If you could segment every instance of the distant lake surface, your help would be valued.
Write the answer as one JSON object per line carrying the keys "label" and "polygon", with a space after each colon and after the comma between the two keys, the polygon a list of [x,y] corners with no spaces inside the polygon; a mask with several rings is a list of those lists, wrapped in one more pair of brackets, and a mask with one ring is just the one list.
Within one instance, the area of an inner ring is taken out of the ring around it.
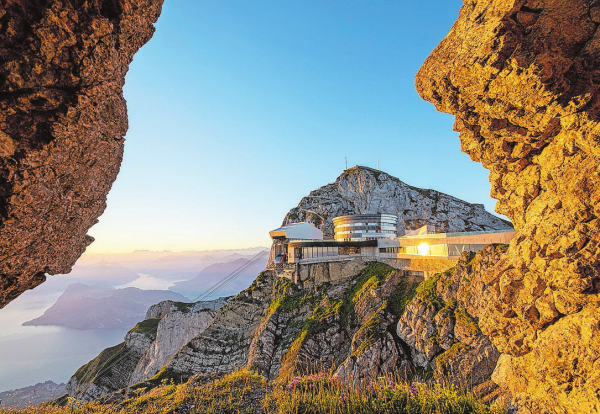
{"label": "distant lake surface", "polygon": [[118,289],[130,287],[135,287],[139,289],[146,290],[167,290],[177,282],[187,280],[179,278],[172,280],[167,280],[160,278],[155,277],[149,274],[141,273],[136,273],[139,277],[133,281],[129,283],[121,285],[116,286]]}
{"label": "distant lake surface", "polygon": [[58,383],[67,381],[74,372],[104,349],[122,342],[127,329],[87,330],[75,330],[66,328],[49,326],[20,326],[24,322],[39,316],[57,299],[61,292],[51,291],[41,295],[27,291],[0,311],[0,392],[23,387],[50,380]]}

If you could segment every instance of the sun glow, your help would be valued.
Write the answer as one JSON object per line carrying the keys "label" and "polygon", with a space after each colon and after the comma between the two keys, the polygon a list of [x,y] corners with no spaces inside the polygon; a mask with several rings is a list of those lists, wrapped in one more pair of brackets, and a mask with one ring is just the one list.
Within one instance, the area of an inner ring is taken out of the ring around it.
{"label": "sun glow", "polygon": [[426,243],[421,243],[417,248],[419,255],[425,256],[430,254],[430,248],[428,244]]}

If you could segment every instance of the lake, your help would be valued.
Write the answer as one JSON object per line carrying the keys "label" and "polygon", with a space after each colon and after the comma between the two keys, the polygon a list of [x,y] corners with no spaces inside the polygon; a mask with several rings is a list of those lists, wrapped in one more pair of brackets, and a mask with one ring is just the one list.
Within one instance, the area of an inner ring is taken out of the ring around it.
{"label": "lake", "polygon": [[23,387],[50,380],[57,383],[66,382],[78,368],[96,356],[100,351],[123,341],[124,336],[128,329],[86,330],[79,330],[50,326],[20,326],[24,322],[39,316],[56,301],[62,292],[53,290],[50,285],[46,288],[41,286],[34,291],[27,291],[0,311],[0,392]]}

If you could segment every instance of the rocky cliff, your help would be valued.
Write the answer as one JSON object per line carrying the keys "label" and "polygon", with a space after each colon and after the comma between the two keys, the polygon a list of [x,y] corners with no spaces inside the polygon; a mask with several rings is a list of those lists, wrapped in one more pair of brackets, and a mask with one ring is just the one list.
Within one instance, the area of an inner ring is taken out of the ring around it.
{"label": "rocky cliff", "polygon": [[412,367],[407,349],[395,334],[395,326],[407,303],[415,294],[415,287],[421,281],[381,263],[360,263],[354,274],[346,278],[320,279],[315,271],[312,277],[298,285],[264,271],[252,285],[227,303],[218,313],[213,322],[206,330],[183,347],[167,364],[162,374],[185,378],[199,372],[229,371],[241,367],[255,369],[267,377],[285,379],[295,375],[318,370],[339,370],[340,377],[352,373],[355,379],[366,378],[388,370],[405,369]]}
{"label": "rocky cliff", "polygon": [[161,317],[157,330],[155,339],[138,363],[129,380],[130,385],[143,381],[152,377],[159,371],[176,352],[190,340],[203,332],[212,321],[216,312],[206,305],[219,309],[224,303],[216,303],[198,302],[187,305],[176,303],[172,304],[170,311]]}
{"label": "rocky cliff", "polygon": [[92,239],[85,234],[104,210],[106,196],[119,170],[123,151],[123,138],[127,129],[126,105],[122,92],[126,72],[134,54],[153,35],[153,25],[161,12],[162,0],[54,0],[39,2],[25,0],[0,2],[0,166],[0,308],[24,291],[45,281],[45,274],[67,273]]}
{"label": "rocky cliff", "polygon": [[455,269],[438,274],[427,280],[418,287],[418,294],[408,305],[405,313],[398,322],[397,334],[410,348],[414,365],[427,370],[433,370],[436,377],[450,380],[456,383],[479,385],[489,381],[501,353],[482,332],[479,325],[479,308],[491,294],[486,283],[485,275],[506,251],[508,246],[504,245],[490,245],[475,254],[464,253]]}
{"label": "rocky cliff", "polygon": [[333,238],[333,228],[332,219],[337,216],[353,214],[381,213],[394,214],[399,217],[398,230],[400,235],[428,224],[434,226],[437,232],[499,230],[512,228],[511,224],[485,211],[484,205],[472,204],[437,191],[413,187],[384,172],[366,167],[357,166],[346,170],[333,182],[315,190],[301,200],[297,207],[290,210],[284,219],[283,224],[307,221],[323,230],[325,238]]}
{"label": "rocky cliff", "polygon": [[498,199],[497,209],[514,223],[517,234],[508,251],[486,276],[486,298],[473,306],[472,312],[479,317],[479,326],[502,354],[493,379],[513,396],[523,413],[567,412],[580,413],[600,413],[598,362],[600,357],[600,315],[598,311],[600,286],[600,202],[600,124],[600,3],[588,0],[470,0],[465,2],[457,21],[448,35],[427,59],[416,78],[416,85],[421,96],[435,104],[438,110],[456,115],[455,129],[459,131],[463,151],[490,171],[493,197]]}
{"label": "rocky cliff", "polygon": [[96,358],[79,368],[69,380],[66,386],[67,393],[74,398],[86,401],[97,399],[116,390],[127,386],[131,375],[140,360],[156,338],[156,332],[159,319],[148,319],[139,323],[126,334],[124,342],[102,351]]}
{"label": "rocky cliff", "polygon": [[[71,396],[81,400],[90,400],[97,399],[129,385],[153,376],[187,341],[200,333],[208,326],[215,316],[216,311],[204,307],[207,302],[188,303],[165,301],[151,307],[148,311],[147,317],[128,332],[123,343],[104,350],[94,359],[77,370],[67,384],[67,391]],[[215,307],[219,307],[222,303],[210,303]]]}
{"label": "rocky cliff", "polygon": [[230,371],[244,367],[255,370],[269,378],[286,379],[294,375],[320,370],[333,370],[342,378],[356,380],[367,379],[385,372],[408,372],[414,369],[410,348],[396,334],[397,324],[407,305],[415,296],[417,286],[422,279],[413,277],[381,263],[357,260],[348,269],[349,274],[339,277],[323,270],[323,264],[315,265],[310,277],[299,285],[265,271],[258,276],[251,286],[227,302],[216,314],[206,309],[198,311],[194,305],[173,304],[167,301],[152,307],[147,314],[151,317],[130,331],[124,344],[105,350],[95,359],[78,370],[66,386],[70,395],[79,399],[95,399],[127,386],[147,387],[159,384],[164,379],[182,380],[199,373]]}

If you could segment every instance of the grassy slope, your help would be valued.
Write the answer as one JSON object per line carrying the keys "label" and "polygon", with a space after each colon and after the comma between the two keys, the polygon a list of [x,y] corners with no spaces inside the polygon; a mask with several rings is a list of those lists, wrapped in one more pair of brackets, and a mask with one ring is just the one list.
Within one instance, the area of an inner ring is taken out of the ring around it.
{"label": "grassy slope", "polygon": [[[26,414],[76,414],[99,413],[123,414],[196,413],[216,414],[231,413],[248,413],[281,414],[286,413],[313,414],[337,413],[342,414],[401,413],[420,414],[467,414],[471,413],[492,414],[505,414],[507,410],[498,406],[487,407],[469,393],[453,388],[444,388],[437,384],[430,385],[414,383],[410,384],[395,381],[392,377],[360,385],[345,385],[336,380],[329,379],[325,373],[295,378],[290,384],[278,384],[264,380],[261,376],[245,369],[225,375],[200,375],[181,385],[164,384],[149,391],[139,389],[126,395],[123,402],[103,404],[96,402],[67,407],[48,405],[28,408],[19,412]],[[0,414],[16,412],[0,408]]]}

